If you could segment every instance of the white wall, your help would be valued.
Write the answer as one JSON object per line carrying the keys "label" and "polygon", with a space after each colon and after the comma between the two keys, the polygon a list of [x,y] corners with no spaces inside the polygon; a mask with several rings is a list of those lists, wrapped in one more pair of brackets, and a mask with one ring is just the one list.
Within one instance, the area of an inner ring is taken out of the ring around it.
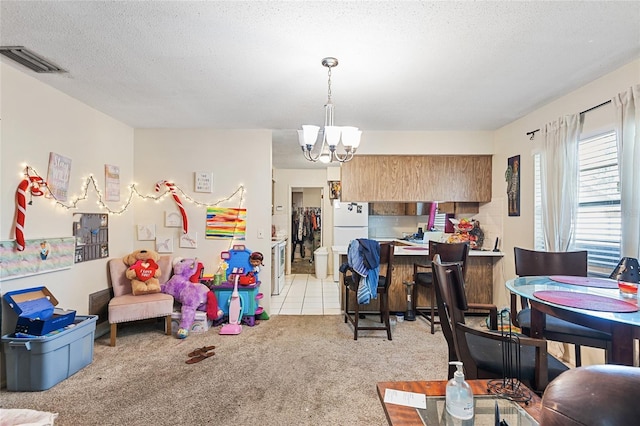
{"label": "white wall", "polygon": [[[125,198],[127,186],[133,179],[133,129],[36,80],[26,73],[5,64],[0,64],[1,99],[0,180],[0,240],[14,240],[15,195],[25,163],[34,168],[46,179],[49,153],[54,152],[72,159],[69,191],[71,199],[80,194],[83,181],[92,173],[102,191],[104,187],[104,164],[120,166],[121,200]],[[77,310],[78,314],[88,314],[88,294],[107,288],[106,258],[77,264],[66,270],[7,280],[0,283],[2,293],[14,290],[44,285],[55,295],[61,306]],[[95,192],[90,187],[87,200],[79,202],[76,209],[69,210],[54,205],[43,197],[33,197],[33,204],[27,206],[25,232],[27,239],[62,237],[72,237],[72,213],[100,213]],[[133,205],[125,214],[109,217],[109,247],[112,254],[129,252],[132,247],[131,230],[133,222]],[[6,319],[12,313],[4,304],[2,334],[12,332]],[[107,203],[112,208],[119,208],[124,202]]]}
{"label": "white wall", "polygon": [[[270,314],[271,263],[271,131],[265,130],[159,129],[135,129],[135,168],[134,177],[141,191],[146,194],[155,195],[154,188],[156,182],[162,180],[172,181],[190,197],[198,202],[223,207],[247,208],[246,227],[246,240],[233,242],[233,244],[244,244],[248,250],[262,252],[264,256],[264,266],[259,274],[264,294],[261,305]],[[179,212],[172,197],[168,196],[158,202],[148,201],[137,206],[135,213],[135,224],[155,224],[157,235],[166,235],[173,239],[174,251],[171,255],[190,258],[197,257],[205,265],[205,273],[215,274],[220,262],[220,253],[231,249],[232,240],[205,240],[206,207],[191,203],[184,196],[179,195],[188,215],[189,232],[197,232],[198,245],[196,249],[179,248],[179,237],[183,228],[168,228],[164,226],[164,211]],[[213,193],[194,193],[194,175],[196,171],[213,173]],[[153,241],[135,241],[135,248],[154,248]],[[245,188],[244,198],[240,206],[240,194],[230,197],[242,184]],[[131,226],[131,238],[135,239],[135,229]],[[258,231],[262,231],[263,239],[258,238]]]}
{"label": "white wall", "polygon": [[[28,74],[1,63],[2,97],[0,155],[1,199],[0,240],[14,240],[15,193],[24,165],[28,164],[46,177],[50,151],[72,158],[70,194],[77,196],[86,177],[92,174],[102,190],[104,186],[104,164],[120,166],[121,202],[107,203],[112,209],[119,209],[126,200],[129,184],[135,182],[141,194],[155,196],[154,183],[162,179],[173,180],[194,199],[214,204],[227,197],[242,184],[246,188],[243,205],[247,209],[247,248],[265,253],[264,269],[260,277],[265,288],[270,288],[271,166],[271,132],[267,130],[242,131],[186,130],[141,130],[137,131],[32,78]],[[66,270],[0,282],[2,292],[44,285],[50,289],[64,307],[76,309],[80,315],[88,313],[88,294],[108,288],[105,258],[77,264]],[[119,257],[138,247],[153,248],[153,242],[136,240],[136,223],[151,223],[177,237],[181,229],[164,227],[164,210],[177,210],[170,196],[157,204],[135,196],[126,213],[109,217],[109,248],[111,257]],[[100,213],[95,192],[90,187],[87,200],[78,203],[78,208],[69,210],[53,205],[42,197],[36,197],[26,210],[26,239],[72,236],[72,213]],[[196,250],[180,249],[176,238],[174,256],[196,256],[204,262],[208,273],[218,264],[220,252],[230,249],[228,240],[204,240],[205,209],[186,204],[192,228],[198,234],[199,244]],[[194,171],[211,171],[214,177],[213,194],[193,193]],[[238,196],[217,204],[223,207],[238,207]],[[269,291],[265,291],[265,297],[261,304],[269,312]],[[264,239],[257,239],[258,229],[263,232]],[[3,308],[3,316],[13,315]],[[2,334],[12,331],[3,326]]]}
{"label": "white wall", "polygon": [[[499,307],[508,305],[509,295],[504,285],[504,281],[515,277],[515,269],[513,257],[513,247],[534,248],[534,195],[533,152],[545,140],[540,132],[536,133],[533,142],[525,133],[541,128],[547,123],[565,115],[581,112],[606,101],[632,85],[640,83],[640,60],[637,60],[571,93],[496,131],[493,161],[493,203],[505,205],[502,209],[504,231],[502,237],[501,249],[505,252],[505,256],[500,262],[500,267],[494,269],[494,301]],[[521,204],[521,217],[508,217],[505,201],[506,184],[504,177],[508,157],[520,154]],[[603,127],[603,123],[612,122],[613,106],[607,105],[584,115],[584,134],[592,134]],[[601,363],[604,359],[603,351],[585,348],[582,355],[583,364]]]}
{"label": "white wall", "polygon": [[[542,144],[544,139],[541,132],[536,133],[533,141],[526,133],[536,129],[541,129],[545,124],[562,116],[583,111],[608,100],[618,93],[640,82],[640,59],[639,59],[571,93],[496,131],[493,161],[493,175],[492,190],[494,203],[504,203],[506,192],[506,183],[504,177],[508,158],[515,155],[520,155],[521,203],[521,215],[517,217],[508,217],[506,207],[503,210],[504,233],[501,247],[505,253],[503,269],[504,273],[496,282],[495,301],[500,305],[508,303],[508,297],[503,284],[505,280],[515,277],[515,268],[513,258],[513,247],[534,248],[534,195],[533,152]],[[602,127],[603,122],[613,122],[613,107],[608,105],[583,115],[585,121],[584,132],[590,134]]]}

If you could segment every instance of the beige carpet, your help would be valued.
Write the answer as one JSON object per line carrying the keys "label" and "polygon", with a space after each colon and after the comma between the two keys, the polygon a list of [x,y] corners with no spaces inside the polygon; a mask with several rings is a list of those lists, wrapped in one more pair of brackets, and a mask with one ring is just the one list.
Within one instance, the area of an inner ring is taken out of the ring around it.
{"label": "beige carpet", "polygon": [[[116,348],[108,347],[108,334],[96,340],[93,363],[47,391],[37,392],[0,392],[1,408],[20,408],[59,413],[56,425],[279,425],[386,425],[386,419],[374,387],[378,381],[446,379],[447,365],[446,343],[441,332],[431,335],[425,321],[405,322],[393,326],[393,341],[387,341],[385,332],[371,331],[354,341],[350,325],[344,324],[341,316],[276,316],[253,327],[244,326],[241,335],[220,336],[216,327],[203,334],[193,334],[183,341],[163,334],[158,323],[142,323],[121,327]],[[199,346],[216,345],[216,355],[193,365],[186,364],[187,353]]]}

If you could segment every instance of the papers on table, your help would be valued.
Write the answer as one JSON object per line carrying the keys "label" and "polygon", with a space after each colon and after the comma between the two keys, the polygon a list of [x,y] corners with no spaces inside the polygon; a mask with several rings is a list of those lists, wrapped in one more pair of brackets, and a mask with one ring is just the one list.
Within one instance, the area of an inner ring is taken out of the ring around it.
{"label": "papers on table", "polygon": [[384,403],[390,403],[422,409],[426,409],[426,395],[417,393],[403,391],[390,389],[385,390]]}

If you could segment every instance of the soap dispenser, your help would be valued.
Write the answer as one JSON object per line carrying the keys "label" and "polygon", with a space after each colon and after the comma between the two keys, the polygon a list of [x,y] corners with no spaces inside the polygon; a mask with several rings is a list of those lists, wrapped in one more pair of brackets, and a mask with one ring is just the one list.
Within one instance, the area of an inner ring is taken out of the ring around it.
{"label": "soap dispenser", "polygon": [[474,406],[473,393],[470,386],[464,379],[464,374],[462,369],[463,363],[459,361],[451,361],[449,365],[456,365],[457,371],[455,371],[454,376],[446,385],[446,409],[449,414],[455,418],[465,420],[473,418],[474,414]]}

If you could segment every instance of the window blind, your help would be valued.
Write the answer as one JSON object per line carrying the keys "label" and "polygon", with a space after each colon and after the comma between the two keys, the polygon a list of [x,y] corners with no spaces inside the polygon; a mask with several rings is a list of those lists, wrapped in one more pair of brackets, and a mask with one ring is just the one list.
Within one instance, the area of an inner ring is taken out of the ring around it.
{"label": "window blind", "polygon": [[621,215],[619,181],[616,136],[615,131],[607,133],[579,141],[579,190],[575,245],[577,250],[588,250],[588,263],[590,275],[609,275],[619,261],[620,255],[621,227]]}

